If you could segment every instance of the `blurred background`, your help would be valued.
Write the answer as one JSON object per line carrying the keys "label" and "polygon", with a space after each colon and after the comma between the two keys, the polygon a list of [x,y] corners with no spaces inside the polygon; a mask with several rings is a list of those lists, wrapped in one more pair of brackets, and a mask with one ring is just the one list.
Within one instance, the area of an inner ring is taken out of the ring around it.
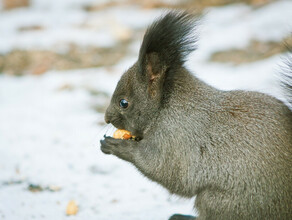
{"label": "blurred background", "polygon": [[[186,9],[194,11],[203,16],[197,31],[199,38],[197,51],[192,54],[186,65],[197,77],[218,88],[225,90],[240,89],[261,91],[283,99],[277,74],[287,53],[284,43],[292,45],[291,35],[292,27],[292,0],[286,0],[162,0],[50,0],[0,0],[0,219],[15,220],[24,219],[47,219],[150,220],[165,220],[173,213],[193,214],[193,200],[188,200],[169,195],[166,190],[142,176],[133,166],[112,156],[103,155],[99,149],[99,141],[105,133],[110,134],[115,129],[104,123],[103,116],[111,95],[122,73],[136,61],[139,49],[145,30],[150,23],[168,9]],[[72,215],[65,212],[71,200]]]}

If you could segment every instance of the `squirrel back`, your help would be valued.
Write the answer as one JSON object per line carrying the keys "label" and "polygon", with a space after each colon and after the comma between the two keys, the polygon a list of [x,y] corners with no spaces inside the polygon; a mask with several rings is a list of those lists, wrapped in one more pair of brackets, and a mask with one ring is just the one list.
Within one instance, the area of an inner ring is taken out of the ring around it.
{"label": "squirrel back", "polygon": [[[256,92],[242,91],[220,91],[206,84],[190,73],[184,66],[187,55],[195,49],[194,42],[197,38],[192,34],[196,26],[196,20],[194,16],[184,12],[170,12],[154,22],[146,31],[140,51],[138,60],[121,78],[112,97],[111,102],[106,112],[105,119],[107,123],[112,123],[115,127],[128,130],[138,137],[139,141],[118,140],[107,137],[101,141],[101,150],[105,153],[114,155],[135,165],[139,171],[152,180],[161,184],[172,193],[185,197],[196,197],[195,206],[199,214],[198,219],[292,219],[292,113],[284,103],[268,95]],[[290,64],[285,83],[286,93],[291,97],[292,74]],[[192,217],[185,217],[177,215],[170,219],[195,219]]]}

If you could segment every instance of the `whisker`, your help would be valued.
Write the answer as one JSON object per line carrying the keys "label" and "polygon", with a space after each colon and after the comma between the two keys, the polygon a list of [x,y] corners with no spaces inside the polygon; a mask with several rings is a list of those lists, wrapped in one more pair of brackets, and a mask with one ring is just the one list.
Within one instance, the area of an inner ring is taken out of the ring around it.
{"label": "whisker", "polygon": [[108,124],[104,126],[102,130],[103,134],[107,134],[108,131],[111,125],[109,124]]}
{"label": "whisker", "polygon": [[110,127],[110,125],[106,124],[107,125],[100,126],[100,127],[97,132],[94,136],[92,141],[91,142],[94,148],[95,146],[96,148],[97,143],[98,145],[101,138],[102,139],[104,135],[105,135],[107,131]]}
{"label": "whisker", "polygon": [[112,136],[114,132],[116,129],[112,124],[109,124],[109,126],[106,132],[107,137],[108,136]]}

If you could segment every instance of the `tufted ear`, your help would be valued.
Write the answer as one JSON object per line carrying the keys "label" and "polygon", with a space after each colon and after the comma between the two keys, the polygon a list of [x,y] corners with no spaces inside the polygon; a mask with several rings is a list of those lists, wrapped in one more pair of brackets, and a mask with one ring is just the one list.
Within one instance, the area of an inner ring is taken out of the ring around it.
{"label": "tufted ear", "polygon": [[147,81],[147,91],[151,98],[154,98],[158,96],[162,93],[164,79],[166,75],[166,73],[167,67],[159,57],[158,53],[154,52],[151,53],[147,54],[146,53],[145,72],[145,77]]}
{"label": "tufted ear", "polygon": [[174,73],[181,68],[182,68],[186,60],[187,55],[196,49],[195,43],[197,38],[194,32],[197,23],[193,14],[189,14],[185,11],[170,11],[162,17],[156,20],[147,30],[144,36],[142,44],[140,49],[138,62],[140,78],[144,84],[146,81],[147,90],[151,97],[161,97],[163,83],[168,73]]}

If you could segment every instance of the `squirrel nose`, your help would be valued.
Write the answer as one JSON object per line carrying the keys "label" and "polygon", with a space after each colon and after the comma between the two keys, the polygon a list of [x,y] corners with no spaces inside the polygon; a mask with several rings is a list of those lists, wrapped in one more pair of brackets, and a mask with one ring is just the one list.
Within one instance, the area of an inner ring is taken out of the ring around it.
{"label": "squirrel nose", "polygon": [[110,118],[108,112],[105,113],[105,118],[104,118],[106,123],[109,124],[110,122]]}

